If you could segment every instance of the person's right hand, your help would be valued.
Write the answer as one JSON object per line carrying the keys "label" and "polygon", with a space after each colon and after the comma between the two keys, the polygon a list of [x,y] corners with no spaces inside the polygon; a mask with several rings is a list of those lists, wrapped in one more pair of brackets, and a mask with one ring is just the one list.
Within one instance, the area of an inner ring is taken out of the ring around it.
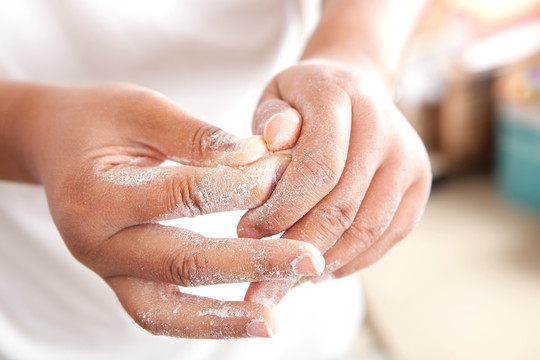
{"label": "person's right hand", "polygon": [[[11,83],[3,86],[11,86],[5,131],[9,140],[8,153],[13,171],[23,180],[44,184],[53,218],[68,248],[78,260],[101,276],[111,287],[130,316],[140,325],[152,333],[192,338],[217,338],[259,336],[271,336],[274,325],[272,310],[260,304],[247,302],[225,302],[182,293],[177,285],[184,286],[283,279],[300,275],[319,275],[324,267],[324,259],[315,247],[305,242],[283,239],[268,240],[242,239],[210,239],[187,230],[159,225],[160,220],[194,216],[220,211],[255,208],[267,200],[291,158],[283,155],[261,157],[268,152],[261,136],[240,141],[223,131],[191,117],[165,98],[151,91],[124,84],[66,86]],[[166,160],[175,160],[181,166],[158,166]]]}

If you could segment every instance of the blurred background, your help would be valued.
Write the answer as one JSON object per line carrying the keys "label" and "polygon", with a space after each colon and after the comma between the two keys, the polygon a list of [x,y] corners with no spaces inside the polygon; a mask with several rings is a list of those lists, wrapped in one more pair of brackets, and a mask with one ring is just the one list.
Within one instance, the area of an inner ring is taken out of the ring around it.
{"label": "blurred background", "polygon": [[435,0],[414,40],[402,75],[398,97],[399,106],[423,138],[432,159],[434,178],[432,194],[420,225],[412,234],[378,263],[361,273],[367,303],[368,317],[357,343],[360,359],[428,360],[463,359],[540,359],[540,0]]}

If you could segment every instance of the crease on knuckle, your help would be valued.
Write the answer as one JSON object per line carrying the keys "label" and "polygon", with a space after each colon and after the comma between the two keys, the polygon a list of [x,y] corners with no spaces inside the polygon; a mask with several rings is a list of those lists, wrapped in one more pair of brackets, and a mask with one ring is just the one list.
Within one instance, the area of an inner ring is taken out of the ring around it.
{"label": "crease on knuckle", "polygon": [[316,188],[322,189],[327,192],[333,188],[338,182],[341,175],[341,165],[337,157],[320,152],[313,156],[309,156],[302,162],[305,179],[312,183],[310,185]]}
{"label": "crease on knuckle", "polygon": [[356,250],[360,252],[364,251],[373,245],[381,236],[387,228],[387,224],[378,223],[374,223],[369,225],[359,225],[353,223],[347,231],[349,236],[356,240],[354,243],[357,248]]}
{"label": "crease on knuckle", "polygon": [[356,215],[356,208],[351,201],[344,203],[336,203],[329,205],[320,207],[319,212],[320,221],[325,227],[329,231],[336,237],[340,236],[345,231],[351,227]]}
{"label": "crease on knuckle", "polygon": [[167,191],[165,193],[167,197],[166,201],[167,203],[167,211],[171,214],[182,217],[195,217],[206,213],[208,211],[203,204],[204,202],[201,196],[198,185],[192,176],[185,176],[184,177],[174,178],[169,180],[166,187]]}
{"label": "crease on knuckle", "polygon": [[191,287],[198,286],[204,277],[203,271],[204,267],[201,263],[199,257],[194,254],[180,255],[176,254],[170,258],[168,269],[171,281],[176,284],[185,287]]}
{"label": "crease on knuckle", "polygon": [[204,158],[206,154],[217,150],[223,146],[234,143],[236,137],[220,129],[210,125],[202,125],[194,132],[191,140],[192,158],[199,159]]}

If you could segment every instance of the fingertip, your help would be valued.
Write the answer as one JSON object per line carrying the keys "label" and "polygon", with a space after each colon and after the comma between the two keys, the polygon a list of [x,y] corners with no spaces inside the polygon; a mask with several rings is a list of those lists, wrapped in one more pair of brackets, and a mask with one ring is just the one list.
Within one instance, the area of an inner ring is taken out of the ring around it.
{"label": "fingertip", "polygon": [[270,309],[275,308],[280,301],[299,279],[295,277],[279,280],[274,280],[259,282],[255,282],[251,283],[245,295],[244,301],[260,304]]}
{"label": "fingertip", "polygon": [[321,275],[325,268],[325,261],[323,255],[312,245],[305,243],[303,245],[305,253],[297,258],[292,262],[293,270],[296,275],[303,276],[317,276]]}
{"label": "fingertip", "polygon": [[282,231],[276,230],[271,231],[271,227],[268,223],[272,222],[268,218],[263,215],[259,215],[255,215],[255,212],[262,213],[258,211],[262,206],[263,208],[268,201],[262,205],[258,208],[248,210],[242,217],[239,221],[237,227],[237,231],[238,237],[243,238],[248,238],[259,239],[272,236]]}
{"label": "fingertip", "polygon": [[267,144],[263,137],[264,136],[256,135],[241,140],[234,144],[231,149],[229,154],[225,155],[224,161],[225,165],[232,166],[239,166],[251,164],[264,156],[268,151]]}
{"label": "fingertip", "polygon": [[237,230],[238,237],[243,238],[257,239],[261,239],[263,237],[262,234],[255,229],[253,228],[246,228],[240,227],[239,223]]}
{"label": "fingertip", "polygon": [[[273,235],[284,230],[272,231],[274,230],[267,231],[266,226],[273,222],[266,214],[268,213],[265,209],[256,216],[253,215],[253,208],[244,214],[237,225],[237,235],[242,238],[248,238],[259,239],[264,237]],[[272,191],[274,191],[279,182],[285,173],[292,160],[291,155],[281,153],[275,155],[269,156],[250,166],[247,171],[260,172],[261,168],[269,169],[273,172],[269,175],[273,176]],[[271,199],[270,203],[266,197],[265,202],[257,209],[260,209],[271,204]],[[266,163],[271,163],[271,167],[266,167]]]}
{"label": "fingertip", "polygon": [[255,320],[248,324],[246,331],[248,336],[253,337],[272,338],[273,336],[273,332],[268,323],[264,321],[260,320]]}
{"label": "fingertip", "polygon": [[271,195],[277,184],[285,172],[291,161],[291,156],[284,154],[277,155],[266,156],[258,161],[242,169],[243,180],[241,179],[241,183],[247,182],[253,185],[249,187],[251,195],[258,199],[258,206],[263,205]]}
{"label": "fingertip", "polygon": [[301,128],[301,118],[298,112],[291,108],[290,110],[274,114],[267,122],[264,128],[264,138],[267,144],[269,150],[274,152],[292,148],[298,139]]}
{"label": "fingertip", "polygon": [[247,323],[246,330],[246,334],[250,337],[273,338],[276,332],[276,322],[273,310],[274,306],[270,304],[264,304],[256,302],[251,302],[251,306],[255,306],[257,310],[255,310],[256,315]]}

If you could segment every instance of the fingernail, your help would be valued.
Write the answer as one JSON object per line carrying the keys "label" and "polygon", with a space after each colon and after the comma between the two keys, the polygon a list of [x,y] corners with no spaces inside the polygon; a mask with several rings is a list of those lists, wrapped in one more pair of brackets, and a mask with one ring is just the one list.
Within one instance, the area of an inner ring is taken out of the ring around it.
{"label": "fingernail", "polygon": [[318,276],[323,272],[325,265],[324,259],[320,253],[316,254],[309,254],[303,255],[296,259],[292,261],[293,270],[296,275],[305,276]]}
{"label": "fingernail", "polygon": [[272,338],[274,334],[267,322],[260,320],[255,320],[248,325],[246,331],[247,329],[247,335],[253,337],[255,337]]}
{"label": "fingernail", "polygon": [[292,148],[295,144],[299,135],[300,125],[299,126],[300,119],[297,113],[289,111],[289,112],[274,114],[267,122],[264,129],[264,138],[267,142],[268,149],[272,151],[278,151]]}
{"label": "fingernail", "polygon": [[241,140],[235,145],[235,149],[240,152],[235,153],[234,156],[235,160],[243,164],[247,164],[253,162],[257,160],[266,154],[268,150],[265,140],[262,136],[254,136]]}

